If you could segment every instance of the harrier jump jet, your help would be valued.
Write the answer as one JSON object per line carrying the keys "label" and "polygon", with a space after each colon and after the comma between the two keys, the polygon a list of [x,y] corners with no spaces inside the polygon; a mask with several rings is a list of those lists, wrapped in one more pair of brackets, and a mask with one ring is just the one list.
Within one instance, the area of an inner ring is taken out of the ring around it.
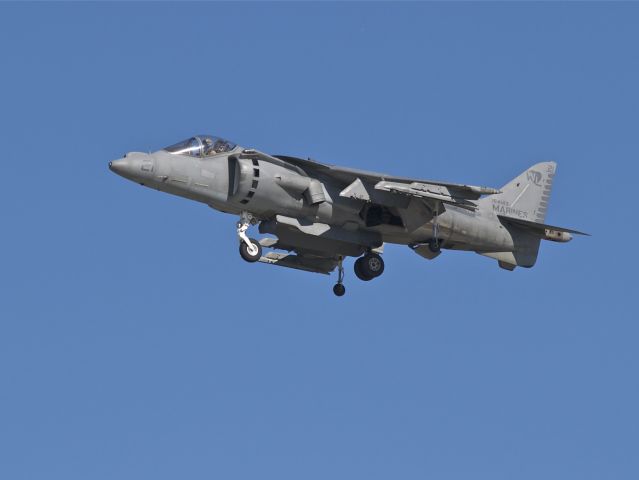
{"label": "harrier jump jet", "polygon": [[[238,216],[237,231],[240,256],[248,262],[258,262],[326,274],[338,269],[338,278],[333,290],[338,297],[345,293],[343,260],[355,256],[354,271],[359,280],[369,281],[380,276],[385,269],[381,254],[384,242],[406,245],[421,257],[431,260],[439,256],[444,249],[471,251],[496,260],[501,268],[512,271],[517,266],[530,268],[535,264],[541,240],[569,242],[574,234],[586,235],[581,232],[544,223],[556,166],[554,162],[539,162],[499,189],[480,186],[407,178],[336,166],[291,156],[271,155],[216,137],[201,134],[153,153],[131,152],[109,163],[109,168],[117,174],[145,186],[200,202],[220,211]],[[273,235],[259,240],[247,236],[250,225],[258,225],[260,233]]]}

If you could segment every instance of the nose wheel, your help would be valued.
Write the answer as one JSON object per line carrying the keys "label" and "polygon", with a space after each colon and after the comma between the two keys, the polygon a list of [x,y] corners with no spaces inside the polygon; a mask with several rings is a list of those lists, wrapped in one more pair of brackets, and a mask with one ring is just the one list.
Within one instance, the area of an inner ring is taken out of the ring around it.
{"label": "nose wheel", "polygon": [[249,238],[249,243],[244,242],[240,243],[239,251],[242,258],[246,261],[250,263],[254,263],[260,259],[262,255],[262,248],[258,241],[252,238]]}
{"label": "nose wheel", "polygon": [[257,240],[247,237],[246,232],[250,225],[257,223],[257,220],[248,212],[241,212],[240,219],[237,224],[237,232],[240,242],[239,251],[242,258],[246,261],[251,263],[256,262],[262,257],[262,248],[260,244]]}

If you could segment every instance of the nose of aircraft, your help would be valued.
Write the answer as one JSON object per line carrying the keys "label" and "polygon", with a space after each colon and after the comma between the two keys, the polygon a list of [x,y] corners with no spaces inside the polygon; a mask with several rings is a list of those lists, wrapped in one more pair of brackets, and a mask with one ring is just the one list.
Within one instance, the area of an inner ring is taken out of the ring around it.
{"label": "nose of aircraft", "polygon": [[154,169],[154,160],[152,156],[148,154],[139,152],[131,152],[116,160],[110,161],[108,165],[110,170],[123,177],[136,181],[147,178],[151,175]]}
{"label": "nose of aircraft", "polygon": [[128,170],[130,172],[132,169],[131,161],[126,158],[121,158],[121,159],[110,161],[108,165],[110,170],[120,175],[126,174]]}

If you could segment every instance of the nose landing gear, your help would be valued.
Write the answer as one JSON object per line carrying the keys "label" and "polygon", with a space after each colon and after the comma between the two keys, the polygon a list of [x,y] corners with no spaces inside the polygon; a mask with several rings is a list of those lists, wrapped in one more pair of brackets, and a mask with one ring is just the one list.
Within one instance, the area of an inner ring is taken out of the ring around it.
{"label": "nose landing gear", "polygon": [[240,242],[239,251],[242,258],[246,261],[252,263],[258,261],[262,255],[262,248],[260,244],[257,240],[250,238],[245,234],[250,225],[254,225],[258,221],[248,212],[241,212],[240,219],[237,224],[237,232]]}
{"label": "nose landing gear", "polygon": [[249,243],[244,242],[240,243],[239,251],[242,258],[249,263],[253,263],[257,261],[261,258],[262,254],[262,248],[258,241],[252,238],[248,238]]}

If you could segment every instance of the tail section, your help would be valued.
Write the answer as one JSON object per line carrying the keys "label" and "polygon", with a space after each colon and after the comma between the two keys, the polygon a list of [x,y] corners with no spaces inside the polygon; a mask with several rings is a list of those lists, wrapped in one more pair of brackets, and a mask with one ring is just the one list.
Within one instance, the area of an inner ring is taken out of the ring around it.
{"label": "tail section", "polygon": [[559,242],[567,242],[571,240],[572,234],[589,235],[578,231],[546,224],[545,219],[549,201],[556,168],[556,162],[542,162],[533,166],[508,183],[501,189],[501,193],[486,196],[479,201],[480,206],[485,210],[492,210],[504,228],[508,231],[514,246],[508,251],[478,251],[477,253],[498,260],[500,268],[511,270],[518,266],[530,268],[535,265],[541,239]]}
{"label": "tail section", "polygon": [[539,223],[544,223],[556,168],[556,162],[542,162],[533,166],[508,183],[501,189],[502,193],[487,196],[481,201],[492,206],[493,211],[498,215]]}
{"label": "tail section", "polygon": [[[542,162],[531,167],[504,186],[499,194],[490,195],[480,200],[480,204],[487,209],[491,209],[500,219],[509,230],[514,243],[514,250],[506,252],[477,252],[481,254],[498,260],[500,267],[511,270],[517,266],[530,268],[535,264],[537,257],[540,243],[543,236],[528,229],[522,229],[520,224],[513,228],[509,228],[513,222],[518,221],[535,225],[540,223],[543,228],[556,167],[556,162]],[[508,219],[513,219],[509,224]]]}

